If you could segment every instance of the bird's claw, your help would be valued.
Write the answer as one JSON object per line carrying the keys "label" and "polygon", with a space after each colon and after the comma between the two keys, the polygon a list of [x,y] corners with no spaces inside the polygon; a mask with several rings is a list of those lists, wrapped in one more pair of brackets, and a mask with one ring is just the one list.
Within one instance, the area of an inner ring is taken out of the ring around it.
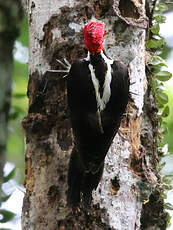
{"label": "bird's claw", "polygon": [[[61,70],[48,70],[48,72],[59,73],[69,73],[71,66],[71,65],[67,59],[65,57],[63,60],[65,62],[60,61],[62,60],[57,59],[55,60],[65,69]],[[68,75],[67,74],[62,77],[64,78]]]}
{"label": "bird's claw", "polygon": [[66,58],[62,59],[65,61],[63,63],[61,60],[57,59],[56,60],[58,63],[62,65],[65,69],[69,71],[71,66],[71,65]]}
{"label": "bird's claw", "polygon": [[71,68],[71,65],[69,61],[65,58],[64,59],[65,64],[66,62],[66,66],[68,66],[68,68]]}

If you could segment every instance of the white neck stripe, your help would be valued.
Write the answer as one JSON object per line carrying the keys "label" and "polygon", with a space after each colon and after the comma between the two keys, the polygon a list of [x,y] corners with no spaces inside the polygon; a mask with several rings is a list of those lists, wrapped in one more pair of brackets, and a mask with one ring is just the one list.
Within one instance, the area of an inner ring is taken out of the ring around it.
{"label": "white neck stripe", "polygon": [[83,59],[86,61],[90,61],[90,53],[89,50],[86,58]]}
{"label": "white neck stripe", "polygon": [[[104,55],[103,51],[101,51],[101,55],[107,65],[107,71],[105,77],[105,79],[103,87],[103,95],[101,98],[99,91],[99,86],[100,88],[99,82],[95,75],[95,71],[92,65],[93,64],[89,64],[89,68],[91,73],[91,77],[95,90],[97,105],[98,109],[100,110],[104,110],[110,98],[111,94],[110,86],[112,78],[111,73],[111,64],[113,64],[113,60],[109,59]],[[90,59],[90,54],[88,54],[87,58],[85,60],[89,61]]]}

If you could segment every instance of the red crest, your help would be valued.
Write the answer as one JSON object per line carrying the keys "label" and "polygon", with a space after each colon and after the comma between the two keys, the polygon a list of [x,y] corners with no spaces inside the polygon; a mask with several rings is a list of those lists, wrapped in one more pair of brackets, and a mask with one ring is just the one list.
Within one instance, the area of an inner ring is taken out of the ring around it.
{"label": "red crest", "polygon": [[104,40],[104,36],[106,32],[103,24],[95,22],[91,22],[87,24],[86,24],[84,28],[83,35],[84,33],[84,42],[86,46],[86,47],[90,52],[93,55],[100,52],[102,49],[103,51],[103,45],[102,45]]}

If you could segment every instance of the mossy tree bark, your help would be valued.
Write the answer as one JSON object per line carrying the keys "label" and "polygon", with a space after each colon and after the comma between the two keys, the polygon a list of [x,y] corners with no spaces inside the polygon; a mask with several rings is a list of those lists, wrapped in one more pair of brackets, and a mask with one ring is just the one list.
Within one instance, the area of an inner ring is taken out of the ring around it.
{"label": "mossy tree bark", "polygon": [[11,98],[12,80],[11,82],[13,63],[13,48],[15,40],[19,34],[19,30],[18,25],[22,17],[23,12],[20,0],[11,1],[9,0],[4,1],[0,0],[0,196],[1,194],[1,180],[3,176],[3,169],[5,161],[5,156],[7,139],[8,131],[8,122],[10,103]]}
{"label": "mossy tree bark", "polygon": [[[160,198],[160,192],[156,189],[159,178],[157,171],[158,156],[156,147],[157,123],[155,119],[155,112],[154,99],[145,75],[145,31],[148,23],[145,13],[145,2],[141,0],[109,0],[105,1],[67,0],[60,1],[52,0],[45,1],[39,0],[29,1],[28,10],[30,37],[29,81],[28,88],[29,105],[28,114],[23,121],[23,126],[26,131],[26,193],[24,198],[22,224],[24,230],[47,229],[51,230],[64,229],[112,229],[121,230],[156,229],[165,229],[166,220],[163,209],[163,202]],[[93,201],[92,206],[89,211],[83,206],[76,213],[66,206],[67,174],[69,158],[72,147],[72,136],[67,108],[66,93],[66,80],[62,74],[57,74],[47,71],[51,69],[63,69],[56,60],[66,58],[71,62],[85,56],[82,32],[83,25],[92,20],[104,23],[107,33],[105,39],[105,49],[112,58],[120,60],[129,65],[129,69],[131,85],[130,89],[132,96],[122,122],[120,132],[116,136],[106,158],[103,177],[97,189],[93,194]],[[153,213],[149,218],[147,214],[151,206]],[[156,199],[155,193],[159,194]],[[155,198],[150,200],[150,196]]]}

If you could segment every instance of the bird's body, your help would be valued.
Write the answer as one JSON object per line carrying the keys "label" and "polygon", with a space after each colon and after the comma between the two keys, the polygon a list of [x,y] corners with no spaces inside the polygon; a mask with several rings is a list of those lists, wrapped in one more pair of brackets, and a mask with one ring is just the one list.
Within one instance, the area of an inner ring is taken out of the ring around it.
{"label": "bird's body", "polygon": [[104,160],[113,139],[119,128],[122,116],[125,111],[128,102],[129,82],[127,67],[118,61],[114,61],[107,57],[105,53],[102,51],[93,55],[89,53],[88,57],[72,64],[67,80],[67,85],[68,101],[71,117],[74,139],[74,147],[72,153],[69,167],[68,182],[68,204],[74,206],[78,205],[81,199],[88,203],[91,201],[92,195],[92,190],[96,188],[102,175],[104,164]]}

